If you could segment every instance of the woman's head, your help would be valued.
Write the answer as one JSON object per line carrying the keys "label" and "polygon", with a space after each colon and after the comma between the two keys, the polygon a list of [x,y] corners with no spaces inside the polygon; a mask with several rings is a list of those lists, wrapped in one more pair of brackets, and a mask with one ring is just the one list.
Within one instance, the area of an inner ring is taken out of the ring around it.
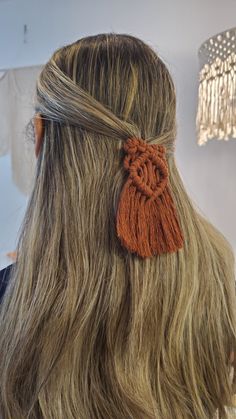
{"label": "woman's head", "polygon": [[[175,111],[176,103],[174,87],[171,77],[166,67],[152,49],[136,38],[126,35],[107,34],[86,38],[55,52],[40,74],[37,85],[35,126],[36,130],[36,154],[44,154],[43,145],[55,150],[50,152],[45,151],[46,156],[53,153],[53,159],[55,167],[55,174],[57,163],[60,167],[67,166],[71,179],[77,180],[77,173],[72,174],[76,165],[68,160],[74,155],[75,160],[85,147],[91,146],[91,157],[88,150],[84,150],[85,156],[80,163],[80,169],[83,178],[81,188],[85,187],[96,197],[92,187],[85,183],[89,181],[96,186],[101,182],[100,190],[106,183],[108,195],[103,197],[107,202],[102,208],[102,214],[113,223],[117,209],[118,196],[124,179],[124,172],[121,167],[117,170],[123,156],[121,150],[122,144],[131,136],[144,138],[148,144],[153,143],[165,145],[168,158],[173,161],[173,155],[175,135]],[[60,155],[55,153],[62,142],[68,146],[67,152],[62,151]],[[93,166],[89,168],[89,177],[85,172],[88,168],[83,171],[83,160],[87,166],[92,162]],[[110,236],[114,236],[114,226],[110,226],[106,232]],[[106,247],[108,252],[112,251],[109,241],[101,247]],[[90,196],[86,206],[93,207],[93,201]],[[94,231],[101,237],[101,231],[95,227]],[[106,147],[106,151],[102,150],[101,142]],[[82,139],[86,135],[90,136],[86,141]],[[108,210],[109,214],[104,213],[104,207]],[[71,139],[73,135],[81,140]],[[87,217],[88,223],[95,224]],[[117,185],[113,181],[114,176],[117,180]],[[54,182],[51,174],[50,183]],[[45,132],[45,137],[43,142],[43,132]],[[67,161],[61,161],[65,156]],[[97,175],[101,170],[103,175]],[[104,164],[108,166],[104,171]],[[39,130],[41,139],[37,134]],[[97,161],[93,162],[96,155]],[[113,203],[112,207],[108,202]]]}
{"label": "woman's head", "polygon": [[[29,202],[18,245],[18,259],[1,309],[0,346],[0,371],[1,375],[0,408],[6,418],[88,419],[99,418],[129,419],[211,418],[218,407],[223,414],[223,404],[229,402],[232,393],[229,375],[229,355],[235,347],[236,332],[233,257],[227,242],[214,228],[195,211],[186,193],[176,167],[173,153],[176,127],[176,99],[172,79],[165,65],[153,50],[142,41],[129,35],[103,34],[82,39],[55,52],[39,76],[36,95],[36,111],[43,119],[43,139],[38,158],[34,186]],[[129,137],[139,137],[150,143],[164,145],[166,149],[170,184],[184,237],[184,248],[176,252],[143,259],[123,248],[116,235],[115,216],[120,193],[125,177],[123,167],[122,143]]]}
{"label": "woman's head", "polygon": [[84,38],[55,52],[44,68],[38,80],[36,108],[46,119],[90,131],[112,138],[114,142],[124,140],[131,135],[138,135],[147,140],[164,136],[165,145],[172,149],[175,136],[175,120],[176,102],[174,86],[171,77],[167,68],[158,56],[144,42],[130,35],[105,34]]}

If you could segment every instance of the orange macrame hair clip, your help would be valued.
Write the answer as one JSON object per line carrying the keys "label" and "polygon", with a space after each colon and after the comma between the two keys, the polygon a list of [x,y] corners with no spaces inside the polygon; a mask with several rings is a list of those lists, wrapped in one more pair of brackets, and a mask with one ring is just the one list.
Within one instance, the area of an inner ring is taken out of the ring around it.
{"label": "orange macrame hair clip", "polygon": [[144,140],[136,138],[129,138],[125,143],[123,147],[126,153],[124,160],[124,167],[129,173],[128,177],[122,189],[119,200],[116,218],[116,222],[117,234],[123,246],[131,252],[135,252],[140,256],[144,258],[165,253],[174,252],[183,247],[183,235],[179,223],[175,206],[170,191],[168,179],[169,175],[167,162],[165,156],[165,147],[160,145],[146,143]]}

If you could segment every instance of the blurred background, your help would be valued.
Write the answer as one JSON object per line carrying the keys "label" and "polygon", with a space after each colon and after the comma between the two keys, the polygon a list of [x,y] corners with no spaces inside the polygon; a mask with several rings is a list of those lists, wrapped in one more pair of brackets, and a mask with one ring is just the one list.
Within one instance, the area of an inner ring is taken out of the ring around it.
{"label": "blurred background", "polygon": [[[236,26],[236,0],[121,0],[117,1],[107,0],[88,0],[84,2],[77,0],[0,0],[0,136],[10,128],[18,152],[15,157],[7,144],[0,154],[0,269],[13,262],[6,254],[14,250],[20,227],[26,207],[28,198],[27,192],[21,185],[20,174],[24,169],[24,159],[25,147],[33,147],[21,132],[14,132],[14,128],[20,116],[16,106],[5,118],[8,104],[7,99],[14,89],[13,102],[23,98],[25,92],[10,77],[19,77],[21,69],[31,67],[36,74],[56,49],[85,36],[105,32],[114,32],[131,34],[142,39],[154,48],[167,65],[176,84],[178,129],[176,148],[177,164],[189,194],[201,212],[215,224],[229,240],[236,252],[236,196],[235,192],[236,174],[236,140],[222,141],[212,140],[201,146],[197,145],[196,120],[198,97],[199,73],[198,50],[201,44],[210,37],[222,31]],[[3,97],[4,84],[9,76],[10,93]],[[17,168],[13,174],[13,167]]]}

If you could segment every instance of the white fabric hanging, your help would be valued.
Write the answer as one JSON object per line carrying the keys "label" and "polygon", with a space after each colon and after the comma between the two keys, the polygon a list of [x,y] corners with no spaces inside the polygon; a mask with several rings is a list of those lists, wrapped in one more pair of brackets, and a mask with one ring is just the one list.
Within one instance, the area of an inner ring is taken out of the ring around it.
{"label": "white fabric hanging", "polygon": [[11,107],[14,118],[14,123],[11,124],[11,151],[12,173],[14,183],[16,184],[23,194],[28,195],[31,190],[36,161],[34,150],[34,144],[30,142],[26,135],[26,127],[30,120],[34,114],[34,103],[36,83],[37,78],[41,70],[41,67],[28,67],[18,69],[10,70],[10,76],[12,104]]}
{"label": "white fabric hanging", "polygon": [[10,123],[9,125],[11,109],[10,108],[10,101],[9,78],[9,71],[1,71],[0,74],[0,157],[8,153],[10,148]]}
{"label": "white fabric hanging", "polygon": [[34,114],[34,103],[36,83],[39,74],[43,67],[41,66],[34,66],[15,69],[7,70],[4,75],[0,80],[0,129],[1,133],[0,140],[0,156],[10,152],[11,156],[12,172],[13,181],[23,194],[28,195],[31,190],[36,161],[34,150],[34,144],[27,138],[26,131],[27,125]]}

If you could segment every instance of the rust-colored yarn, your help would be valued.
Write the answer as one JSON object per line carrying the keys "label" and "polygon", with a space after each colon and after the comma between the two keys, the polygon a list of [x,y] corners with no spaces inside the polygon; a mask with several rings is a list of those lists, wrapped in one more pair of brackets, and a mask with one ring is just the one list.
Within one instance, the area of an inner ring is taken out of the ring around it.
{"label": "rust-colored yarn", "polygon": [[130,252],[135,252],[143,258],[170,252],[174,252],[183,247],[183,235],[179,223],[175,206],[171,194],[168,182],[168,167],[165,155],[165,147],[160,145],[146,143],[144,140],[136,138],[129,138],[125,143],[123,147],[126,153],[124,160],[124,167],[130,173],[121,192],[117,210],[116,221],[117,234],[123,246],[127,248]]}

